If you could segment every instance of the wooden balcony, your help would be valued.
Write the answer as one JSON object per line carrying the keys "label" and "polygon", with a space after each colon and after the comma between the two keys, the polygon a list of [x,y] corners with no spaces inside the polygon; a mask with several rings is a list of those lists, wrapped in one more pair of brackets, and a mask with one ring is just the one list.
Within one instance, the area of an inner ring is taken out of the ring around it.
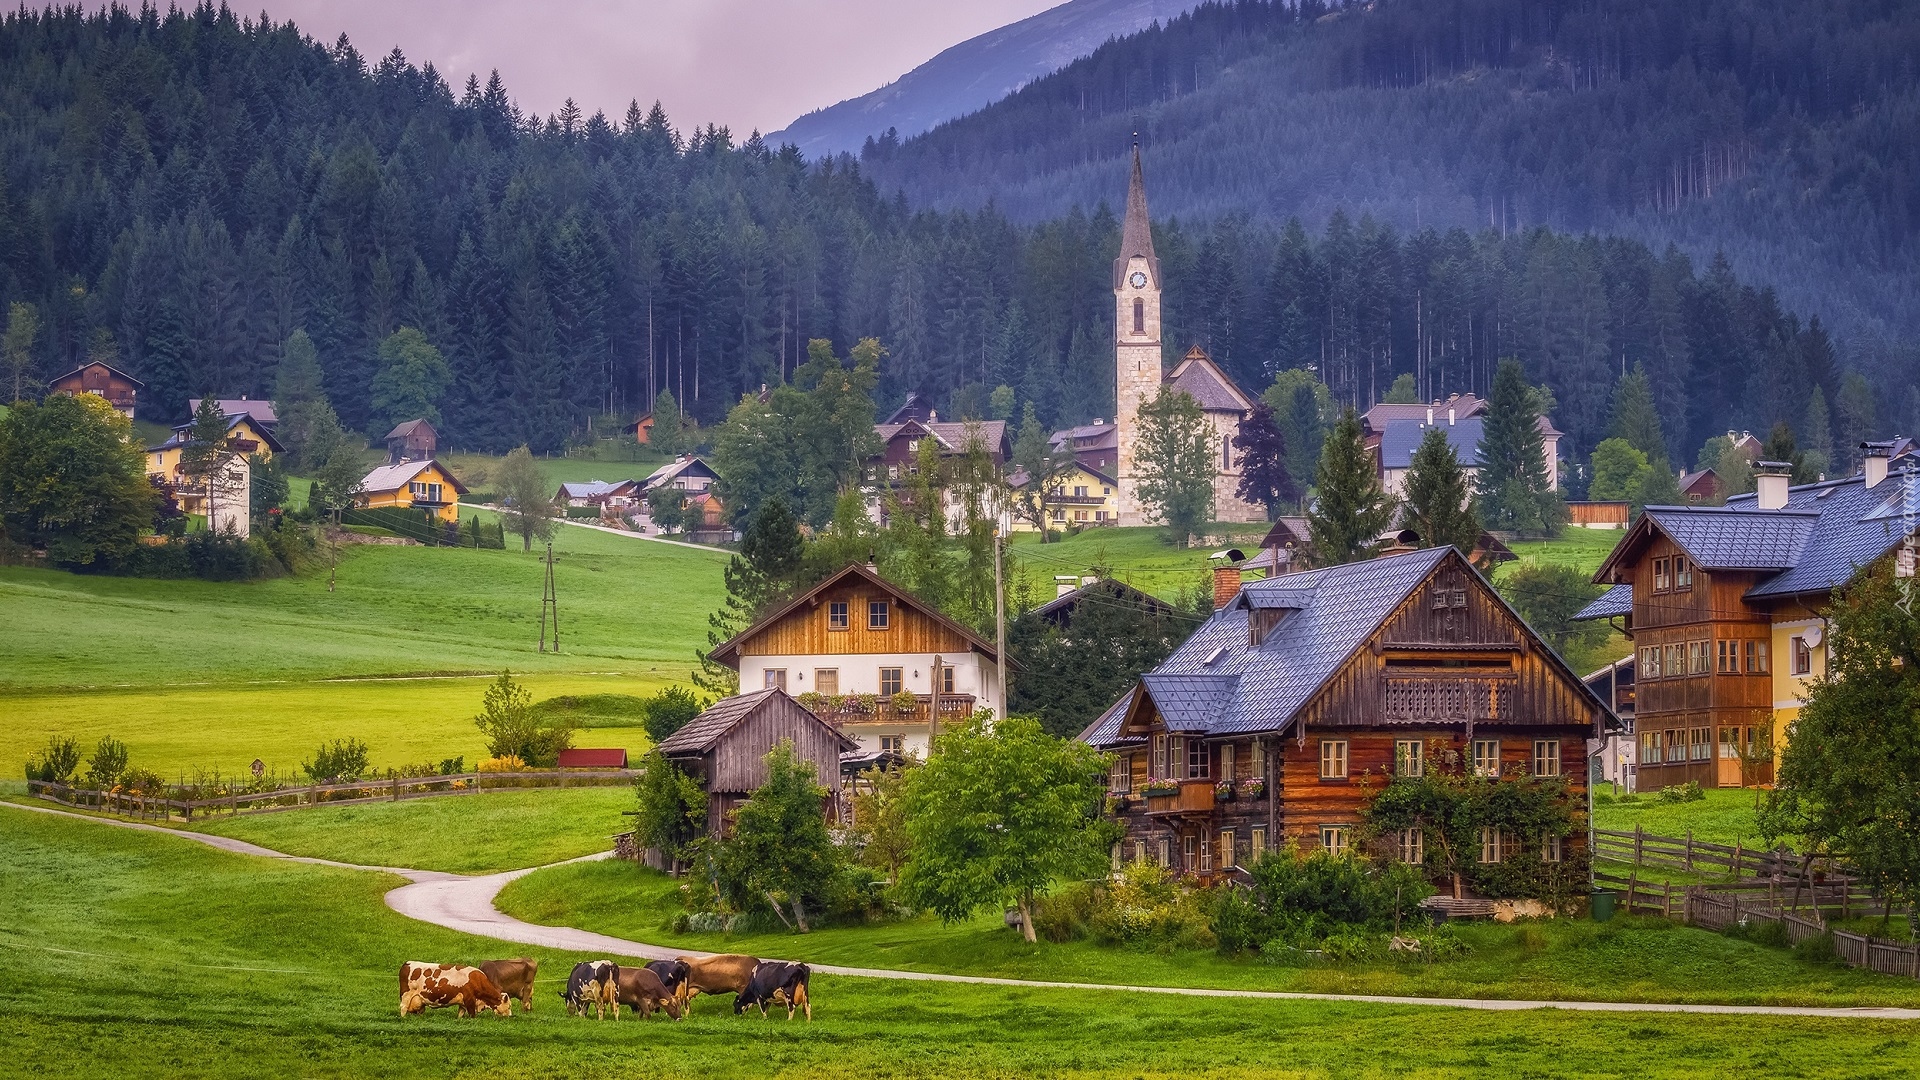
{"label": "wooden balcony", "polygon": [[1208,779],[1181,780],[1177,793],[1165,795],[1148,795],[1146,801],[1148,814],[1200,814],[1211,813],[1215,807],[1215,781]]}
{"label": "wooden balcony", "polygon": [[[929,722],[933,700],[932,695],[917,695],[915,705],[910,709],[901,709],[889,698],[870,699],[859,695],[833,696],[822,698],[817,695],[803,694],[796,699],[818,717],[836,726],[848,724],[892,724],[925,726]],[[939,716],[942,727],[965,720],[975,710],[976,698],[968,694],[942,694],[939,698]]]}

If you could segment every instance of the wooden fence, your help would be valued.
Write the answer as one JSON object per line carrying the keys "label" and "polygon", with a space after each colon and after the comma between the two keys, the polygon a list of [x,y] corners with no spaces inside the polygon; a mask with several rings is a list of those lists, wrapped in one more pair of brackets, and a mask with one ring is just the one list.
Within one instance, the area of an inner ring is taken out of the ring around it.
{"label": "wooden fence", "polygon": [[141,820],[190,822],[211,817],[255,814],[311,807],[458,795],[470,795],[489,790],[599,786],[632,782],[638,770],[552,770],[544,771],[493,772],[364,780],[197,799],[175,799],[78,788],[42,781],[29,781],[29,794],[62,805]]}
{"label": "wooden fence", "polygon": [[1821,934],[1830,934],[1836,954],[1850,967],[1864,968],[1883,974],[1920,978],[1920,944],[1905,944],[1829,928],[1821,916],[1821,907],[1816,905],[1810,918],[1761,898],[1744,898],[1737,892],[1716,895],[1710,886],[1689,886],[1684,895],[1684,917],[1689,924],[1716,930],[1757,922],[1770,922],[1784,924],[1789,940],[1795,944]]}
{"label": "wooden fence", "polygon": [[1818,857],[1807,867],[1802,866],[1802,857],[1783,847],[1771,850],[1738,844],[1724,845],[1695,840],[1690,830],[1684,838],[1649,834],[1637,826],[1633,832],[1594,830],[1595,858],[1640,866],[1650,865],[1692,873],[1717,872],[1738,876],[1798,876],[1807,871],[1825,875],[1836,870],[1830,858]]}

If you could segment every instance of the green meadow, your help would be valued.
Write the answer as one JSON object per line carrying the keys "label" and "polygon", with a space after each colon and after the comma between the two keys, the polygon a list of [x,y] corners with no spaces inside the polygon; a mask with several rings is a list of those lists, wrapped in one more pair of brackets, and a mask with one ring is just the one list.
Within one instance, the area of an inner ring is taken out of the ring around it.
{"label": "green meadow", "polygon": [[[1813,1077],[1899,1077],[1920,1070],[1920,1048],[1905,1022],[1740,1016],[1483,1012],[1339,1002],[1230,1001],[1110,992],[913,983],[815,976],[813,1023],[731,1016],[722,1001],[702,999],[688,1021],[593,1021],[565,1017],[555,993],[575,955],[470,937],[408,920],[380,901],[397,877],[228,855],[189,841],[0,808],[0,912],[0,1074],[123,1077],[620,1077],[987,1077],[1431,1078],[1476,1075],[1559,1077],[1695,1077],[1704,1071]],[[399,1016],[394,973],[404,961],[473,962],[522,954],[542,961],[535,1012],[512,1017]]]}

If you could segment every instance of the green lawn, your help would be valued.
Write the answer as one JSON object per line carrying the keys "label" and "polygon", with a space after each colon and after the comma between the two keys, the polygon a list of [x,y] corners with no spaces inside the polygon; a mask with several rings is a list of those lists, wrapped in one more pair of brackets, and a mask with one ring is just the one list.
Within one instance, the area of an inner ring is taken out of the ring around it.
{"label": "green lawn", "polygon": [[1691,828],[1695,840],[1727,845],[1739,843],[1751,850],[1766,846],[1757,826],[1756,797],[1764,793],[1751,789],[1705,789],[1703,800],[1683,803],[1662,803],[1653,793],[1643,794],[1634,802],[1622,802],[1612,799],[1606,786],[1596,790],[1594,821],[1596,828],[1630,833],[1638,824],[1645,832],[1683,839]]}
{"label": "green lawn", "polygon": [[[1920,1068],[1920,1047],[1900,1022],[1753,1017],[1456,1012],[1348,1003],[1231,1001],[815,977],[813,1024],[740,1019],[709,1001],[684,1023],[569,1020],[553,994],[575,956],[467,937],[407,920],[380,903],[395,878],[227,855],[181,840],[1,810],[0,866],[0,1042],[9,1049],[4,1074],[123,1077],[667,1077],[1144,1077],[1293,1078],[1414,1076],[1693,1077],[1706,1070],[1816,1077],[1902,1076]],[[393,972],[406,960],[466,961],[517,954],[542,960],[537,1012],[512,1018],[399,1017]]]}
{"label": "green lawn", "polygon": [[1790,953],[1655,919],[1618,917],[1605,925],[1571,918],[1519,925],[1460,924],[1474,952],[1461,959],[1429,966],[1388,961],[1280,966],[1193,950],[1170,955],[1082,942],[1026,946],[994,916],[948,926],[928,917],[878,926],[826,929],[802,936],[779,933],[735,935],[671,933],[671,918],[680,910],[676,881],[626,862],[596,862],[542,870],[511,883],[498,900],[500,909],[532,923],[576,926],[649,943],[766,955],[823,963],[1020,978],[1292,991],[1459,997],[1743,1003],[1790,1005],[1920,1005],[1920,983],[1802,962]]}
{"label": "green lawn", "polygon": [[[110,735],[128,744],[132,762],[170,778],[202,768],[235,775],[257,758],[284,778],[306,783],[299,767],[324,740],[353,736],[369,744],[372,765],[379,769],[464,756],[469,768],[486,757],[484,741],[472,718],[479,713],[488,677],[311,681],[269,685],[155,687],[69,692],[24,691],[0,697],[0,769],[17,778],[21,763],[44,745],[48,734],[73,735],[88,753],[101,736]],[[684,681],[686,668],[662,662],[623,676],[535,674],[523,680],[536,698],[568,694],[649,694],[674,681]],[[642,728],[589,728],[576,733],[575,746],[624,748],[637,755],[650,744]]]}
{"label": "green lawn", "polygon": [[[603,456],[574,456],[537,459],[542,472],[557,491],[559,483],[595,480],[615,481],[626,479],[642,479],[667,461],[666,456],[643,451],[631,452],[623,445],[619,451],[606,449]],[[469,489],[484,493],[490,488],[490,477],[503,460],[503,456],[472,453],[455,452],[439,455],[439,460],[450,468]],[[628,453],[632,460],[621,456],[622,452]]]}
{"label": "green lawn", "polygon": [[1541,540],[1511,540],[1508,545],[1521,559],[1570,566],[1588,575],[1594,573],[1624,535],[1624,531],[1567,527],[1557,537]]}
{"label": "green lawn", "polygon": [[457,873],[487,873],[552,863],[611,849],[611,836],[631,826],[620,813],[635,806],[631,787],[618,786],[488,792],[470,797],[445,796],[214,819],[198,831],[241,839],[286,853],[368,865],[440,870]]}
{"label": "green lawn", "polygon": [[[1149,593],[1172,598],[1201,580],[1211,567],[1208,557],[1217,547],[1177,548],[1166,542],[1164,530],[1150,527],[1094,528],[1042,545],[1037,533],[1013,533],[1011,555],[1015,571],[1030,579],[1042,599],[1051,599],[1054,575],[1086,574],[1096,567],[1109,568],[1113,577]],[[1214,523],[1209,531],[1230,537],[1250,556],[1255,553],[1259,539],[1271,528],[1266,524]]]}

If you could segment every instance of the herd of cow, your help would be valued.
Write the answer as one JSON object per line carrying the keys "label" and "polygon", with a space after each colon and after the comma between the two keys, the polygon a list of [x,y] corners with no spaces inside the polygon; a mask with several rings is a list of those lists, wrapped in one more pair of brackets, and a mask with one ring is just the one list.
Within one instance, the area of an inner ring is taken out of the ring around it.
{"label": "herd of cow", "polygon": [[[623,1005],[647,1019],[657,1008],[675,1020],[686,1017],[697,994],[735,993],[734,1015],[756,1006],[765,1018],[768,1005],[786,1006],[789,1021],[798,1010],[811,1020],[807,964],[761,960],[736,953],[649,962],[644,967],[622,966],[607,960],[576,963],[561,994],[569,1015],[605,1017],[610,1010],[616,1020]],[[483,1008],[508,1017],[515,998],[530,1013],[538,960],[522,959],[488,961],[478,966],[408,962],[399,971],[401,1015],[419,1014],[428,1008],[457,1007],[462,1017],[473,1017]]]}

